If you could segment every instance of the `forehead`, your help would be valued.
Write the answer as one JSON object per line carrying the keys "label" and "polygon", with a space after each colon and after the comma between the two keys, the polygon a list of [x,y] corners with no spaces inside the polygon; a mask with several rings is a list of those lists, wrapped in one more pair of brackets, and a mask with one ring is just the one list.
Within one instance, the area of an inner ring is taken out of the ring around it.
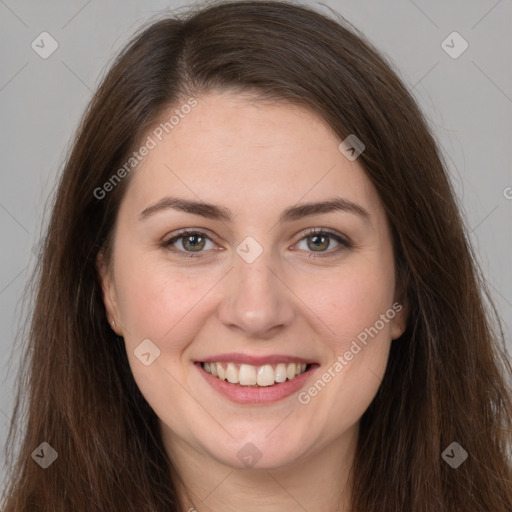
{"label": "forehead", "polygon": [[375,214],[379,213],[379,201],[376,191],[358,162],[349,160],[337,149],[341,141],[320,116],[305,108],[289,104],[261,102],[246,96],[223,93],[197,97],[197,106],[174,116],[172,125],[169,121],[180,107],[174,106],[161,116],[161,124],[157,124],[145,135],[154,141],[154,146],[142,160],[132,178],[124,200],[140,211],[150,203],[167,194],[180,195],[187,198],[225,205],[234,211],[247,209],[251,205],[264,204],[283,208],[299,202],[325,200],[327,196],[339,195],[360,203]]}

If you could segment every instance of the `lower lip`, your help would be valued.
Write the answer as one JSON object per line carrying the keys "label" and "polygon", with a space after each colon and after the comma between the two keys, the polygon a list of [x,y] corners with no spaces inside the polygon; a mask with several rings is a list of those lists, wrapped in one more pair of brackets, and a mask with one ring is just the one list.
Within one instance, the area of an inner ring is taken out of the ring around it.
{"label": "lower lip", "polygon": [[214,389],[232,401],[241,404],[253,404],[277,402],[299,391],[319,366],[313,364],[309,370],[291,380],[287,380],[282,383],[277,383],[271,386],[257,387],[241,386],[237,384],[233,384],[215,377],[206,371],[205,371],[200,362],[194,363],[203,377]]}

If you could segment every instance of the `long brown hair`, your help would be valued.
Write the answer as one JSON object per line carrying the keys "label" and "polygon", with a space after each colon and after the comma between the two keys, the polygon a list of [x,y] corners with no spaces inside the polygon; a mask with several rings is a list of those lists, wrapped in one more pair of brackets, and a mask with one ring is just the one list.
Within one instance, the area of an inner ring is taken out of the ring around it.
{"label": "long brown hair", "polygon": [[[86,111],[60,180],[36,278],[37,291],[7,446],[15,447],[17,424],[26,430],[16,456],[6,448],[12,466],[2,508],[3,512],[94,510],[148,512],[181,510],[176,490],[178,475],[164,452],[156,416],[137,388],[130,370],[122,338],[117,338],[108,325],[96,268],[97,255],[111,240],[118,208],[130,176],[125,178],[100,200],[95,194],[127,160],[145,134],[169,107],[211,91],[250,91],[265,99],[306,106],[323,118],[341,139],[353,133],[366,145],[359,161],[377,190],[391,225],[398,276],[409,313],[407,330],[392,345],[387,370],[376,397],[361,419],[359,440],[352,476],[353,512],[512,511],[511,438],[511,372],[501,329],[473,255],[440,152],[418,107],[390,66],[356,30],[303,6],[281,1],[217,2],[184,15],[152,23],[131,42],[111,67]],[[43,441],[58,451],[58,460],[44,470],[30,456]],[[468,459],[455,470],[440,455],[454,441],[468,453]]]}

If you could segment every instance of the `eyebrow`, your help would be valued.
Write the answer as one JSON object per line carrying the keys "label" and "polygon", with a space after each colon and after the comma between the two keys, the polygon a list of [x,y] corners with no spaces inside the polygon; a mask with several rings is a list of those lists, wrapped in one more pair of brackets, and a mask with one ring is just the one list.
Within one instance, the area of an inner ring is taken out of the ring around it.
{"label": "eyebrow", "polygon": [[[154,204],[144,209],[139,215],[139,220],[142,221],[149,218],[158,213],[169,209],[173,209],[215,220],[220,220],[228,222],[232,221],[233,216],[229,209],[212,204],[199,201],[193,201],[175,197],[168,196],[163,198]],[[354,214],[362,217],[364,221],[369,221],[370,215],[366,209],[356,203],[340,197],[336,197],[332,199],[320,202],[306,203],[290,207],[283,211],[279,218],[279,223],[295,221],[305,217],[338,211],[342,211]]]}

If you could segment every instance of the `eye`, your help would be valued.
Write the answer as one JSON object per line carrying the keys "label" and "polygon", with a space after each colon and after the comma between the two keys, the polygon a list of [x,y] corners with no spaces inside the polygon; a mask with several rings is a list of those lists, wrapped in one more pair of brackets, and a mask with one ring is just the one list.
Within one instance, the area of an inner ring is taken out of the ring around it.
{"label": "eye", "polygon": [[[351,243],[341,235],[328,229],[320,229],[316,228],[309,231],[299,242],[296,246],[301,250],[317,254],[311,256],[319,257],[335,255],[344,250],[352,247]],[[163,242],[162,247],[169,249],[184,257],[200,257],[202,252],[210,249],[215,249],[215,245],[208,235],[201,231],[186,230]],[[304,241],[306,245],[306,248],[300,246]],[[336,245],[332,248],[333,241]]]}
{"label": "eye", "polygon": [[[352,247],[349,241],[336,233],[326,229],[314,229],[309,231],[306,236],[302,238],[297,246],[299,249],[308,251],[315,253],[321,253],[317,256],[326,256],[336,254],[343,250]],[[299,245],[305,241],[305,248]],[[334,248],[332,248],[333,242],[336,244]]]}
{"label": "eye", "polygon": [[[179,234],[166,241],[162,245],[163,247],[168,248],[176,252],[182,253],[183,256],[188,257],[196,257],[196,253],[201,253],[206,247],[206,250],[214,248],[215,246],[212,241],[204,232],[198,231],[184,231]],[[214,246],[207,247],[208,242]]]}

